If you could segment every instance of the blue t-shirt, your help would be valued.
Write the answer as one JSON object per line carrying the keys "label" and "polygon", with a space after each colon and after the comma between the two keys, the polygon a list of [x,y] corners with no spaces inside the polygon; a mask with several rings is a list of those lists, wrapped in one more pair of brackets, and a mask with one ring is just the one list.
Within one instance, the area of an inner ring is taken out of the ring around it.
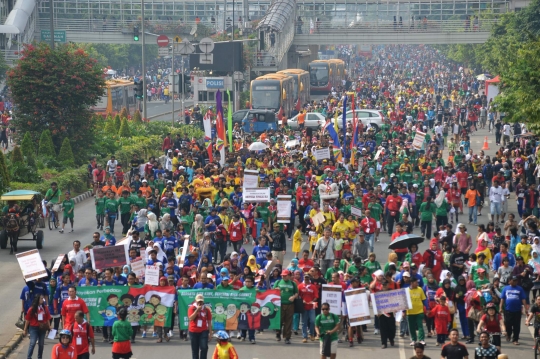
{"label": "blue t-shirt", "polygon": [[210,283],[202,284],[204,283],[198,282],[193,287],[193,289],[214,289],[214,285]]}
{"label": "blue t-shirt", "polygon": [[256,261],[258,265],[262,267],[263,264],[266,259],[266,255],[270,252],[270,248],[266,245],[262,247],[258,245],[253,248],[252,255],[256,256]]}
{"label": "blue t-shirt", "polygon": [[127,284],[128,283],[127,278],[121,275],[119,276],[114,275],[113,278],[116,282],[116,285],[121,285],[123,286]]}
{"label": "blue t-shirt", "polygon": [[110,286],[117,285],[116,281],[113,277],[111,281],[101,280],[101,286]]}
{"label": "blue t-shirt", "polygon": [[43,295],[48,296],[49,292],[46,283],[40,282],[29,282],[27,286],[24,287],[19,298],[24,301],[24,308],[25,314],[31,306],[34,299],[35,295]]}
{"label": "blue t-shirt", "polygon": [[90,279],[90,283],[87,283],[87,279],[85,278],[83,278],[79,281],[78,286],[96,286],[98,285],[98,281],[96,279],[92,278]]}
{"label": "blue t-shirt", "polygon": [[165,240],[164,241],[165,245],[163,249],[165,252],[169,251],[173,251],[174,253],[174,249],[179,247],[179,242],[177,238],[173,236],[169,237],[164,237]]}
{"label": "blue t-shirt", "polygon": [[522,301],[526,299],[526,294],[522,287],[518,286],[511,286],[509,285],[504,287],[501,293],[501,299],[505,300],[504,306],[506,311],[513,312],[521,312]]}
{"label": "blue t-shirt", "polygon": [[217,227],[217,225],[221,224],[222,222],[219,216],[215,215],[216,216],[209,215],[205,220],[205,225],[210,223],[213,219],[214,220],[214,224],[210,226],[206,227],[208,232],[212,232],[216,231]]}

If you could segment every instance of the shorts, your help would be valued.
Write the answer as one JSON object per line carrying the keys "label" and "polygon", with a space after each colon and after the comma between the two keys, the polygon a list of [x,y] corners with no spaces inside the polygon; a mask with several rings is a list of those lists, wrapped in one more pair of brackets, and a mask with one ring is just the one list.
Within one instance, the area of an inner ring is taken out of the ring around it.
{"label": "shorts", "polygon": [[381,228],[381,224],[380,221],[375,222],[377,223],[377,229],[380,229]]}
{"label": "shorts", "polygon": [[501,210],[501,203],[490,202],[490,213],[493,215],[499,215],[502,213]]}
{"label": "shorts", "polygon": [[[331,343],[331,354],[337,354],[337,352],[338,340],[333,340]],[[320,342],[320,354],[323,355],[324,342],[322,339]]]}
{"label": "shorts", "polygon": [[496,346],[500,347],[501,345],[501,335],[499,334],[497,335],[492,335],[492,339],[491,343]]}
{"label": "shorts", "polygon": [[88,352],[85,353],[77,355],[77,359],[90,359],[90,353]]}
{"label": "shorts", "polygon": [[73,223],[74,219],[72,217],[68,217],[64,216],[63,219],[63,224],[67,224],[69,219],[70,223]]}
{"label": "shorts", "polygon": [[506,199],[501,205],[501,209],[502,213],[508,213],[508,202]]}

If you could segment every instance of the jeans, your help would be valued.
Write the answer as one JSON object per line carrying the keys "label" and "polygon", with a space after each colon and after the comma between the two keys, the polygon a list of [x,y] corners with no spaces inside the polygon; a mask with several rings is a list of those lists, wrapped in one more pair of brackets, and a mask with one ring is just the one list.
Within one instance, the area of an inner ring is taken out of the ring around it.
{"label": "jeans", "polygon": [[475,206],[469,206],[469,222],[471,222],[476,225],[477,223],[477,207]]}
{"label": "jeans", "polygon": [[38,359],[42,359],[43,355],[44,347],[44,342],[46,331],[40,331],[38,326],[29,326],[30,342],[28,350],[27,359],[31,359],[32,357],[35,345],[38,344]]}
{"label": "jeans", "polygon": [[292,326],[294,332],[298,331],[299,327],[300,319],[300,313],[294,313],[293,318],[293,322]]}
{"label": "jeans", "polygon": [[467,319],[465,305],[464,303],[456,303],[457,311],[458,309],[460,323],[464,337],[468,337],[469,336],[469,332],[467,323]]}
{"label": "jeans", "polygon": [[227,242],[223,241],[220,241],[220,242],[216,244],[216,248],[215,259],[216,263],[218,260],[218,254],[220,258],[220,261],[217,263],[222,263],[225,259],[225,257],[227,249]]}
{"label": "jeans", "polygon": [[111,341],[113,337],[112,334],[112,327],[103,326],[102,329],[103,338],[106,339],[111,339]]}
{"label": "jeans", "polygon": [[243,242],[243,240],[233,241],[231,240],[234,251],[238,253],[239,252]]}
{"label": "jeans", "polygon": [[192,355],[192,359],[206,359],[207,357],[208,347],[209,331],[207,330],[199,333],[189,332],[189,334],[191,345]]}
{"label": "jeans", "polygon": [[96,216],[97,224],[98,226],[103,227],[104,225],[104,214],[97,214]]}
{"label": "jeans", "polygon": [[421,224],[421,231],[422,235],[425,235],[428,240],[431,239],[432,223],[432,221],[423,221],[422,219]]}
{"label": "jeans", "polygon": [[501,203],[499,202],[495,202],[491,201],[490,204],[490,209],[491,215],[499,215],[502,213],[501,208]]}
{"label": "jeans", "polygon": [[108,219],[108,225],[110,228],[110,232],[113,233],[114,233],[114,226],[116,218],[116,214],[111,215],[110,213],[107,217]]}
{"label": "jeans", "polygon": [[401,320],[400,325],[400,335],[408,335],[409,333],[408,321],[406,316]]}
{"label": "jeans", "polygon": [[309,322],[309,335],[314,336],[315,336],[315,328],[314,330],[315,322],[315,311],[316,310],[313,309],[309,310],[304,310],[304,312],[302,315],[302,332],[303,338],[307,338],[308,336],[308,320]]}
{"label": "jeans", "polygon": [[248,340],[252,340],[255,341],[255,330],[251,330],[251,329],[249,330],[242,330],[241,332],[241,336],[242,338],[246,338],[246,334],[248,336]]}
{"label": "jeans", "polygon": [[[423,341],[425,333],[424,335],[423,323],[424,315],[425,314],[421,313],[420,314],[410,315],[407,316],[408,321],[410,330],[411,340],[415,342],[418,341]],[[417,334],[417,330],[418,332],[418,337]]]}
{"label": "jeans", "polygon": [[388,212],[387,221],[387,227],[389,235],[392,235],[393,233],[393,229],[395,221],[396,223],[399,222],[399,212],[398,210],[396,216],[391,216],[390,212]]}
{"label": "jeans", "polygon": [[365,240],[369,243],[370,251],[370,252],[374,252],[374,233],[370,234],[365,234]]}

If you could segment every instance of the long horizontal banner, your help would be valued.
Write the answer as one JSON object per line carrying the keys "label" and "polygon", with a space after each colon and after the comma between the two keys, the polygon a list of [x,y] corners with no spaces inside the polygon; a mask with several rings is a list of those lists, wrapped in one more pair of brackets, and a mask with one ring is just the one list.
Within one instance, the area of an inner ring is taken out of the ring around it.
{"label": "long horizontal banner", "polygon": [[402,311],[407,310],[412,308],[412,304],[409,292],[409,288],[396,289],[398,290],[382,291],[371,294],[371,298],[373,310],[376,315],[380,313],[396,313]]}
{"label": "long horizontal banner", "polygon": [[203,290],[178,290],[179,313],[181,313],[179,319],[181,330],[187,330],[189,325],[188,314],[188,307],[194,303],[196,294],[201,294],[204,296],[205,306],[211,310],[212,316],[212,325],[214,330],[246,330],[251,329],[255,330],[274,329],[280,329],[281,307],[281,299],[279,290],[274,289],[260,292],[237,291],[217,290],[213,291]]}
{"label": "long horizontal banner", "polygon": [[128,312],[127,320],[135,325],[140,325],[170,327],[172,317],[175,298],[175,287],[160,287],[145,285],[143,286],[112,286],[90,287],[78,287],[77,291],[77,295],[85,301],[89,310],[91,318],[90,324],[93,326],[112,326],[117,319],[117,312],[122,308],[126,308]]}
{"label": "long horizontal banner", "polygon": [[269,203],[270,201],[270,188],[244,188],[243,191],[243,201],[247,203],[258,203],[256,202],[265,203]]}

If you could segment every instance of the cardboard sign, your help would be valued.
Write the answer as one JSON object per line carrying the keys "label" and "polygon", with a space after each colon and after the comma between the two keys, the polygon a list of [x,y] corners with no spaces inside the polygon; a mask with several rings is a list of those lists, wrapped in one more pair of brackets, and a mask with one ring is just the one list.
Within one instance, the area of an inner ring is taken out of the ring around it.
{"label": "cardboard sign", "polygon": [[371,294],[371,299],[373,310],[375,314],[384,313],[395,313],[400,311],[407,310],[412,308],[412,304],[409,293],[409,288],[396,289],[398,290],[383,291]]}
{"label": "cardboard sign", "polygon": [[145,271],[145,285],[153,285],[158,286],[159,284],[159,266],[147,265]]}
{"label": "cardboard sign", "polygon": [[270,202],[270,188],[245,188],[243,194],[243,201],[247,203],[266,203]]}
{"label": "cardboard sign", "polygon": [[258,184],[259,178],[258,171],[254,170],[245,170],[244,172],[243,187],[244,189],[249,188],[258,188]]}
{"label": "cardboard sign", "polygon": [[351,206],[351,213],[352,215],[360,218],[362,215],[362,210],[360,208],[353,206]]}
{"label": "cardboard sign", "polygon": [[370,312],[366,290],[365,288],[357,288],[355,289],[349,289],[344,292],[347,309],[347,313],[349,318],[350,326],[355,326],[367,324],[371,323]]}
{"label": "cardboard sign", "polygon": [[339,285],[333,285],[323,284],[321,299],[321,303],[328,303],[330,306],[330,312],[337,315],[342,315],[342,287]]}
{"label": "cardboard sign", "polygon": [[16,254],[17,260],[22,271],[23,277],[27,282],[40,278],[47,277],[48,275],[45,267],[42,261],[39,251],[36,249],[25,252]]}
{"label": "cardboard sign", "polygon": [[422,132],[421,132],[417,130],[415,136],[413,140],[412,147],[417,150],[421,150],[422,149],[425,138],[426,133]]}
{"label": "cardboard sign", "polygon": [[91,260],[93,268],[97,270],[120,266],[121,267],[129,263],[129,259],[127,247],[128,246],[122,245],[118,246],[110,246],[98,248],[94,248],[90,249]]}
{"label": "cardboard sign", "polygon": [[279,195],[277,198],[277,222],[280,223],[290,223],[291,210],[292,204],[292,196],[288,195]]}
{"label": "cardboard sign", "polygon": [[319,225],[323,225],[326,220],[326,219],[322,213],[320,212],[319,211],[316,215],[311,218],[315,227],[319,227]]}
{"label": "cardboard sign", "polygon": [[145,262],[141,259],[137,259],[139,260],[132,261],[131,264],[131,271],[136,274],[137,278],[141,278],[144,276],[145,272]]}
{"label": "cardboard sign", "polygon": [[313,152],[314,156],[317,161],[325,159],[330,159],[330,149],[328,148],[322,148],[320,149],[315,149]]}
{"label": "cardboard sign", "polygon": [[65,254],[60,254],[55,261],[54,264],[53,268],[51,270],[53,273],[57,271],[61,263],[65,256]]}

